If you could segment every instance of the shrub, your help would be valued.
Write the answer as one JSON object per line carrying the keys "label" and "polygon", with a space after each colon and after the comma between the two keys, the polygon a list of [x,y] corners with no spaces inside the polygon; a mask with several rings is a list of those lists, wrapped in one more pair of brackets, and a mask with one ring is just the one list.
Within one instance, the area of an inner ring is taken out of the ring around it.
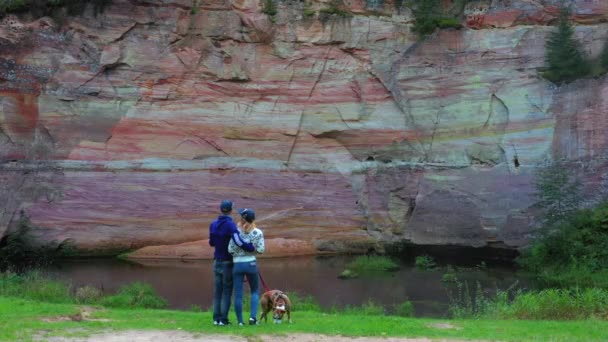
{"label": "shrub", "polygon": [[554,163],[547,167],[539,169],[535,178],[538,200],[538,204],[544,211],[542,219],[543,225],[537,237],[518,259],[520,264],[534,273],[541,280],[551,285],[568,285],[608,287],[608,272],[605,267],[608,263],[608,202],[600,203],[597,207],[590,209],[577,209],[580,204],[579,190],[580,186],[577,180],[568,172],[568,168],[563,163]]}
{"label": "shrub", "polygon": [[363,275],[372,274],[376,274],[394,271],[398,270],[399,266],[394,261],[387,257],[383,256],[359,256],[354,260],[347,265],[347,269],[357,274]]}
{"label": "shrub", "polygon": [[432,269],[436,267],[436,264],[433,258],[427,255],[423,255],[421,256],[417,256],[415,259],[415,264],[416,268],[424,270],[427,270]]}
{"label": "shrub", "polygon": [[586,273],[592,273],[604,270],[608,262],[608,203],[604,203],[594,209],[584,209],[573,213],[552,229],[545,228],[545,233],[532,244],[520,257],[519,262],[527,268],[550,280],[552,273],[562,273],[567,270],[576,280]]}
{"label": "shrub", "polygon": [[98,303],[102,296],[101,290],[95,287],[91,286],[84,286],[76,289],[75,294],[74,292],[74,297],[77,303],[82,304],[94,304]]}
{"label": "shrub", "polygon": [[[447,17],[443,15],[441,8],[441,4],[440,0],[420,0],[416,1],[410,1],[415,19],[414,24],[412,27],[412,31],[417,33],[421,36],[425,36],[434,32],[438,28],[442,29],[447,28],[461,28],[462,26],[459,19],[455,17]],[[464,9],[464,4],[462,6]]]}
{"label": "shrub", "polygon": [[328,7],[320,9],[320,13],[322,13],[328,15],[334,15],[334,14],[341,17],[351,17],[352,15],[351,13],[341,9],[342,5],[341,1],[339,0],[331,0],[333,1],[329,2]]}
{"label": "shrub", "polygon": [[455,273],[448,272],[448,273],[443,274],[442,277],[441,281],[443,282],[450,283],[455,283],[459,280],[458,279]]}
{"label": "shrub", "polygon": [[158,295],[151,285],[141,282],[138,282],[122,287],[116,295],[106,297],[101,300],[101,304],[109,307],[132,308],[151,308],[158,309],[165,308],[167,304],[166,300]]}
{"label": "shrub", "polygon": [[414,308],[412,302],[408,300],[405,301],[399,304],[396,304],[394,308],[394,314],[398,316],[405,317],[413,317],[414,315]]}
{"label": "shrub", "polygon": [[316,13],[316,11],[312,8],[308,6],[304,8],[303,13],[304,17],[309,18],[313,17]]}
{"label": "shrub", "polygon": [[570,10],[562,6],[559,16],[557,30],[549,34],[546,43],[546,68],[542,74],[547,79],[557,84],[567,83],[586,76],[590,73],[591,69],[590,63],[586,60],[579,44],[574,37],[574,30],[572,25],[569,20]]}

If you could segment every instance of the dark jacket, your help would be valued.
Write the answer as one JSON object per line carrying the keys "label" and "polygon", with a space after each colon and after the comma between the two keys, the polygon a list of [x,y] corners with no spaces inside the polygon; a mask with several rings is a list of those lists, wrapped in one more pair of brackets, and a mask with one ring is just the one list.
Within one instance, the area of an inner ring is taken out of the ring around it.
{"label": "dark jacket", "polygon": [[247,251],[254,251],[255,249],[252,243],[246,242],[240,238],[237,227],[229,215],[221,215],[209,225],[209,245],[215,247],[214,255],[214,259],[219,260],[227,260],[232,261],[232,256],[228,251],[228,246],[231,239],[240,247]]}

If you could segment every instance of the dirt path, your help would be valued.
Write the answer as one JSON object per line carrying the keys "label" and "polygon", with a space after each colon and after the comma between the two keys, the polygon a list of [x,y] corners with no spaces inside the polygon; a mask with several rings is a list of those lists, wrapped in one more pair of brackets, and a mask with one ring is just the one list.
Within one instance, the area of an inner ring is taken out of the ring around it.
{"label": "dirt path", "polygon": [[434,341],[457,342],[462,340],[416,338],[371,337],[356,337],[356,338],[337,336],[332,336],[313,334],[292,334],[276,336],[274,335],[262,335],[251,337],[220,335],[195,334],[179,331],[149,331],[129,330],[131,331],[111,332],[94,335],[88,337],[70,338],[60,337],[44,338],[39,341],[60,342],[148,342],[152,341],[175,342],[266,342],[344,342],[429,342]]}

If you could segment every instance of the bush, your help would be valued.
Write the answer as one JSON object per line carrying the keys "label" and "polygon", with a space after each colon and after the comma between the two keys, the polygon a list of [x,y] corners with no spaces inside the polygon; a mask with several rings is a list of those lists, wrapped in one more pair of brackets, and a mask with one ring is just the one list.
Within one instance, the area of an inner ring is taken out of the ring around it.
{"label": "bush", "polygon": [[436,266],[436,264],[433,258],[427,255],[423,255],[415,258],[415,264],[416,268],[424,270],[434,269]]}
{"label": "bush", "polygon": [[[604,286],[601,284],[608,284],[608,272],[605,271],[608,264],[608,203],[604,203],[594,209],[587,209],[576,211],[552,229],[546,227],[544,234],[539,238],[523,253],[519,260],[522,265],[535,273],[542,279],[550,283],[560,282],[563,284],[576,283],[582,286]],[[587,284],[581,282],[586,280],[592,282]]]}
{"label": "bush", "polygon": [[408,300],[405,301],[399,304],[396,304],[394,308],[394,314],[398,316],[405,317],[413,317],[414,315],[414,308],[412,302]]}
{"label": "bush", "polygon": [[600,203],[597,207],[590,209],[576,209],[580,206],[579,184],[573,176],[568,173],[566,164],[555,163],[538,171],[535,180],[537,190],[538,204],[544,211],[542,220],[543,225],[538,236],[527,249],[522,252],[517,261],[527,269],[535,273],[539,279],[551,285],[568,285],[608,287],[608,272],[605,267],[608,263],[608,202]]}
{"label": "bush", "polygon": [[303,11],[303,13],[304,17],[309,18],[313,17],[316,13],[316,11],[310,7],[305,7]]}
{"label": "bush", "polygon": [[132,284],[122,287],[116,295],[106,297],[101,300],[102,305],[110,307],[127,308],[144,308],[161,309],[167,306],[166,300],[158,295],[151,285],[141,282],[137,282]]}
{"label": "bush", "polygon": [[[415,19],[414,24],[412,27],[412,31],[417,33],[421,36],[425,36],[434,32],[438,28],[442,29],[447,28],[461,28],[462,26],[459,19],[455,17],[447,17],[443,15],[441,8],[441,4],[440,0],[420,0],[416,1],[410,1]],[[464,4],[462,6],[464,9]]]}
{"label": "bush", "polygon": [[77,289],[74,294],[74,297],[77,303],[82,304],[95,304],[99,302],[102,296],[102,292],[98,288],[90,286],[84,286]]}
{"label": "bush", "polygon": [[351,17],[352,15],[351,13],[341,9],[342,5],[341,1],[337,0],[331,0],[333,1],[329,2],[328,7],[320,9],[320,13],[322,13],[328,15],[334,15],[334,14],[341,17]]}
{"label": "bush", "polygon": [[542,74],[547,79],[557,84],[567,83],[586,76],[591,72],[591,65],[586,59],[579,44],[574,37],[574,30],[572,25],[569,20],[570,13],[569,9],[562,7],[559,14],[557,30],[549,34],[546,43],[546,68]]}
{"label": "bush", "polygon": [[395,271],[399,269],[399,265],[389,258],[384,256],[359,256],[354,260],[347,264],[347,269],[356,274],[365,275],[382,273]]}

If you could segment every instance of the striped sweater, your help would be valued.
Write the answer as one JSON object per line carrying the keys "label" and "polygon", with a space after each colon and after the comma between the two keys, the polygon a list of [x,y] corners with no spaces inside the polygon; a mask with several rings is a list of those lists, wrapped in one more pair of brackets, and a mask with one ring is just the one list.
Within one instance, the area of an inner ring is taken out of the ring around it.
{"label": "striped sweater", "polygon": [[256,254],[260,254],[264,253],[265,249],[264,239],[262,231],[258,228],[254,228],[250,233],[245,233],[239,230],[239,236],[242,241],[248,243],[252,243],[255,249],[254,251],[250,252],[246,251],[237,245],[234,241],[234,239],[231,239],[228,248],[229,253],[232,254],[234,263],[241,262],[248,262],[256,260]]}

